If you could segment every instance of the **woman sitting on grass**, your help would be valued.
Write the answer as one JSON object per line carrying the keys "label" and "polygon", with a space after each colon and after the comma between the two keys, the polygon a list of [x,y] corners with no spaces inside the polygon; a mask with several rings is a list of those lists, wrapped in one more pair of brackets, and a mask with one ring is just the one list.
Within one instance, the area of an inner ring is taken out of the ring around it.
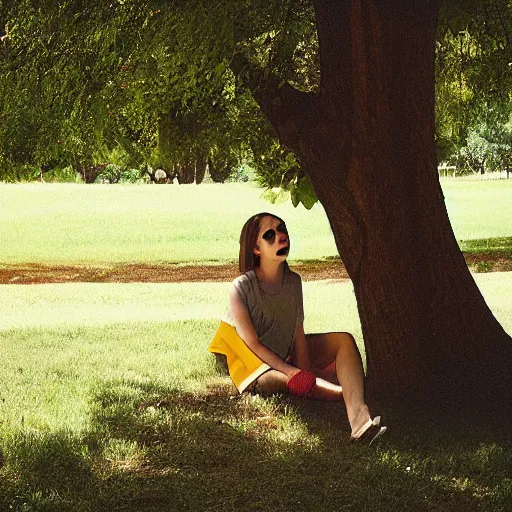
{"label": "woman sitting on grass", "polygon": [[[229,295],[229,307],[217,334],[209,350],[226,354],[230,373],[240,391],[246,389],[264,394],[287,392],[293,395],[326,400],[340,400],[344,399],[351,428],[351,440],[361,442],[371,442],[387,429],[380,424],[380,416],[372,419],[364,399],[364,375],[361,359],[353,337],[347,333],[305,334],[303,324],[304,319],[301,276],[290,270],[286,261],[291,246],[285,223],[279,218],[265,212],[251,217],[243,227],[240,240],[239,266],[241,275],[234,280]],[[252,365],[246,361],[252,358],[257,362],[251,370],[247,368]],[[241,379],[235,376],[241,367],[245,373]]]}

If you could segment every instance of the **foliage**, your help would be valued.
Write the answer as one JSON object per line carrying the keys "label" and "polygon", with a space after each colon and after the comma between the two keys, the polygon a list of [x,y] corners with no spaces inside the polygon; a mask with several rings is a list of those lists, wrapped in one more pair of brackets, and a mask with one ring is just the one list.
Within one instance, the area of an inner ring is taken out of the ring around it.
{"label": "foliage", "polygon": [[229,178],[226,182],[241,183],[256,182],[257,176],[255,170],[246,162],[235,168],[234,172],[231,173]]}
{"label": "foliage", "polygon": [[71,183],[77,183],[80,179],[77,174],[71,166],[66,167],[58,167],[50,170],[44,173],[43,178],[45,182]]}
{"label": "foliage", "polygon": [[[0,136],[1,180],[29,179],[24,166],[29,165],[44,171],[71,166],[86,181],[95,181],[109,163],[132,169],[164,169],[168,176],[184,182],[203,179],[190,169],[203,168],[209,160],[214,181],[224,181],[245,162],[256,170],[259,183],[270,189],[280,187],[289,192],[294,204],[312,205],[316,196],[297,158],[280,144],[248,89],[247,64],[259,69],[261,77],[311,93],[319,92],[320,70],[313,3],[305,0],[277,2],[221,0],[213,10],[206,0],[168,3],[159,0],[98,2],[60,1],[1,1],[0,28],[5,36],[0,43],[0,105],[1,113]],[[472,2],[443,2],[437,48],[437,136],[440,161],[460,162],[474,143],[465,144],[470,133],[481,133],[480,126],[504,125],[509,119],[512,82],[508,64],[512,61],[509,28],[512,21],[512,9],[510,1]],[[502,143],[485,138],[492,144]]]}
{"label": "foliage", "polygon": [[136,169],[132,169],[115,164],[109,164],[97,175],[96,181],[103,183],[109,183],[113,184],[118,183],[135,183],[142,180],[142,176],[140,171]]}
{"label": "foliage", "polygon": [[[273,3],[223,1],[217,4],[213,18],[206,3],[198,0],[178,5],[168,5],[158,1],[101,3],[89,2],[86,9],[81,9],[77,2],[40,2],[37,10],[29,0],[3,5],[3,17],[6,21],[7,41],[3,46],[6,81],[2,99],[6,131],[0,134],[0,147],[4,156],[16,166],[27,162],[37,166],[52,163],[69,164],[89,182],[99,174],[92,170],[111,162],[100,157],[117,150],[126,153],[129,168],[163,168],[168,175],[181,177],[180,170],[207,160],[211,161],[214,180],[223,181],[245,160],[264,175],[282,172],[279,181],[286,186],[304,175],[296,163],[290,166],[288,152],[278,148],[276,139],[248,90],[232,71],[230,64],[234,54],[241,53],[307,91],[318,86],[318,65],[314,66],[316,37],[312,9],[308,2],[285,2],[278,7]],[[31,123],[20,106],[24,107],[33,119]]]}
{"label": "foliage", "polygon": [[499,125],[493,130],[489,130],[488,126],[482,125],[479,131],[475,130],[471,130],[468,134],[465,145],[459,151],[459,160],[461,167],[469,169],[471,172],[483,174],[486,172],[492,172],[510,167],[511,163],[510,161],[512,153],[512,135]]}
{"label": "foliage", "polygon": [[464,162],[472,172],[484,174],[485,170],[486,162],[492,154],[494,149],[494,144],[490,143],[484,137],[473,131],[472,131],[467,135],[466,146],[462,147],[460,151],[460,155]]}
{"label": "foliage", "polygon": [[503,171],[511,168],[512,142],[511,122],[505,123],[500,112],[496,112],[496,108],[488,107],[484,113],[480,115],[468,129],[464,139],[458,146],[454,145],[449,160],[456,165],[458,174],[467,174],[476,173],[483,174],[487,172]]}
{"label": "foliage", "polygon": [[508,0],[494,0],[490,2],[471,1],[443,2],[436,52],[436,91],[437,97],[436,108],[438,153],[439,161],[447,161],[477,172],[485,168],[485,161],[491,170],[500,166],[497,162],[490,163],[489,157],[496,151],[502,156],[508,150],[503,144],[503,134],[512,113],[512,77],[510,70],[512,59],[512,44],[510,29],[512,25],[512,3]]}

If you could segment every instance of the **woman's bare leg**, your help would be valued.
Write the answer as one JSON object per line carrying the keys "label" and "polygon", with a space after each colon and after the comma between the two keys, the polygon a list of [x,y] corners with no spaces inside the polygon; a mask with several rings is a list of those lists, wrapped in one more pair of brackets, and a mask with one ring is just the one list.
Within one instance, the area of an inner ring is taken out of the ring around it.
{"label": "woman's bare leg", "polygon": [[257,391],[266,394],[274,394],[279,393],[286,392],[287,387],[286,387],[288,379],[285,374],[276,370],[269,370],[263,374],[258,378],[257,387]]}
{"label": "woman's bare leg", "polygon": [[[344,400],[353,436],[357,437],[371,418],[364,397],[364,375],[361,357],[354,340],[353,336],[348,333],[336,333],[311,334],[307,336],[313,370],[317,376],[316,385],[307,398],[327,400]],[[258,378],[258,390],[266,394],[285,392],[288,379],[283,373],[274,370],[270,370]],[[331,372],[328,367],[334,363]]]}
{"label": "woman's bare leg", "polygon": [[344,400],[346,405],[348,418],[352,429],[352,435],[357,437],[358,431],[370,420],[370,414],[364,398],[364,375],[361,357],[353,337],[348,333],[324,333],[307,335],[312,365],[316,368],[323,369],[335,362],[335,373],[338,381],[341,386]]}

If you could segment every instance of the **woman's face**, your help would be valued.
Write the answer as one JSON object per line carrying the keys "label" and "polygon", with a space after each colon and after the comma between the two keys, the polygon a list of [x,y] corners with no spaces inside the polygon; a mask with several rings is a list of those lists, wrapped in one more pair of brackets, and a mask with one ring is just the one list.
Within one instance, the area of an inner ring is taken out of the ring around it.
{"label": "woman's face", "polygon": [[282,261],[286,260],[289,250],[290,244],[286,225],[281,220],[271,216],[265,216],[260,221],[260,226],[254,252],[257,255],[263,260],[273,260]]}

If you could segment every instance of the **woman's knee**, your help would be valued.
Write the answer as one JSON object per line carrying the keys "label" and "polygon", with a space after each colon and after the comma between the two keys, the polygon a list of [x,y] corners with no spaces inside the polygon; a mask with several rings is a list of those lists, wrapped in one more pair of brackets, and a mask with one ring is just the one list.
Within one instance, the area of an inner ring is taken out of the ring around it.
{"label": "woman's knee", "polygon": [[336,361],[338,355],[345,345],[346,348],[352,338],[348,333],[336,332],[329,332],[327,333],[319,333],[307,335],[310,351],[311,360],[313,367],[320,369],[325,369]]}
{"label": "woman's knee", "polygon": [[331,338],[331,343],[335,344],[338,348],[343,350],[356,348],[357,350],[357,345],[354,337],[351,333],[347,332],[334,332],[328,334]]}

